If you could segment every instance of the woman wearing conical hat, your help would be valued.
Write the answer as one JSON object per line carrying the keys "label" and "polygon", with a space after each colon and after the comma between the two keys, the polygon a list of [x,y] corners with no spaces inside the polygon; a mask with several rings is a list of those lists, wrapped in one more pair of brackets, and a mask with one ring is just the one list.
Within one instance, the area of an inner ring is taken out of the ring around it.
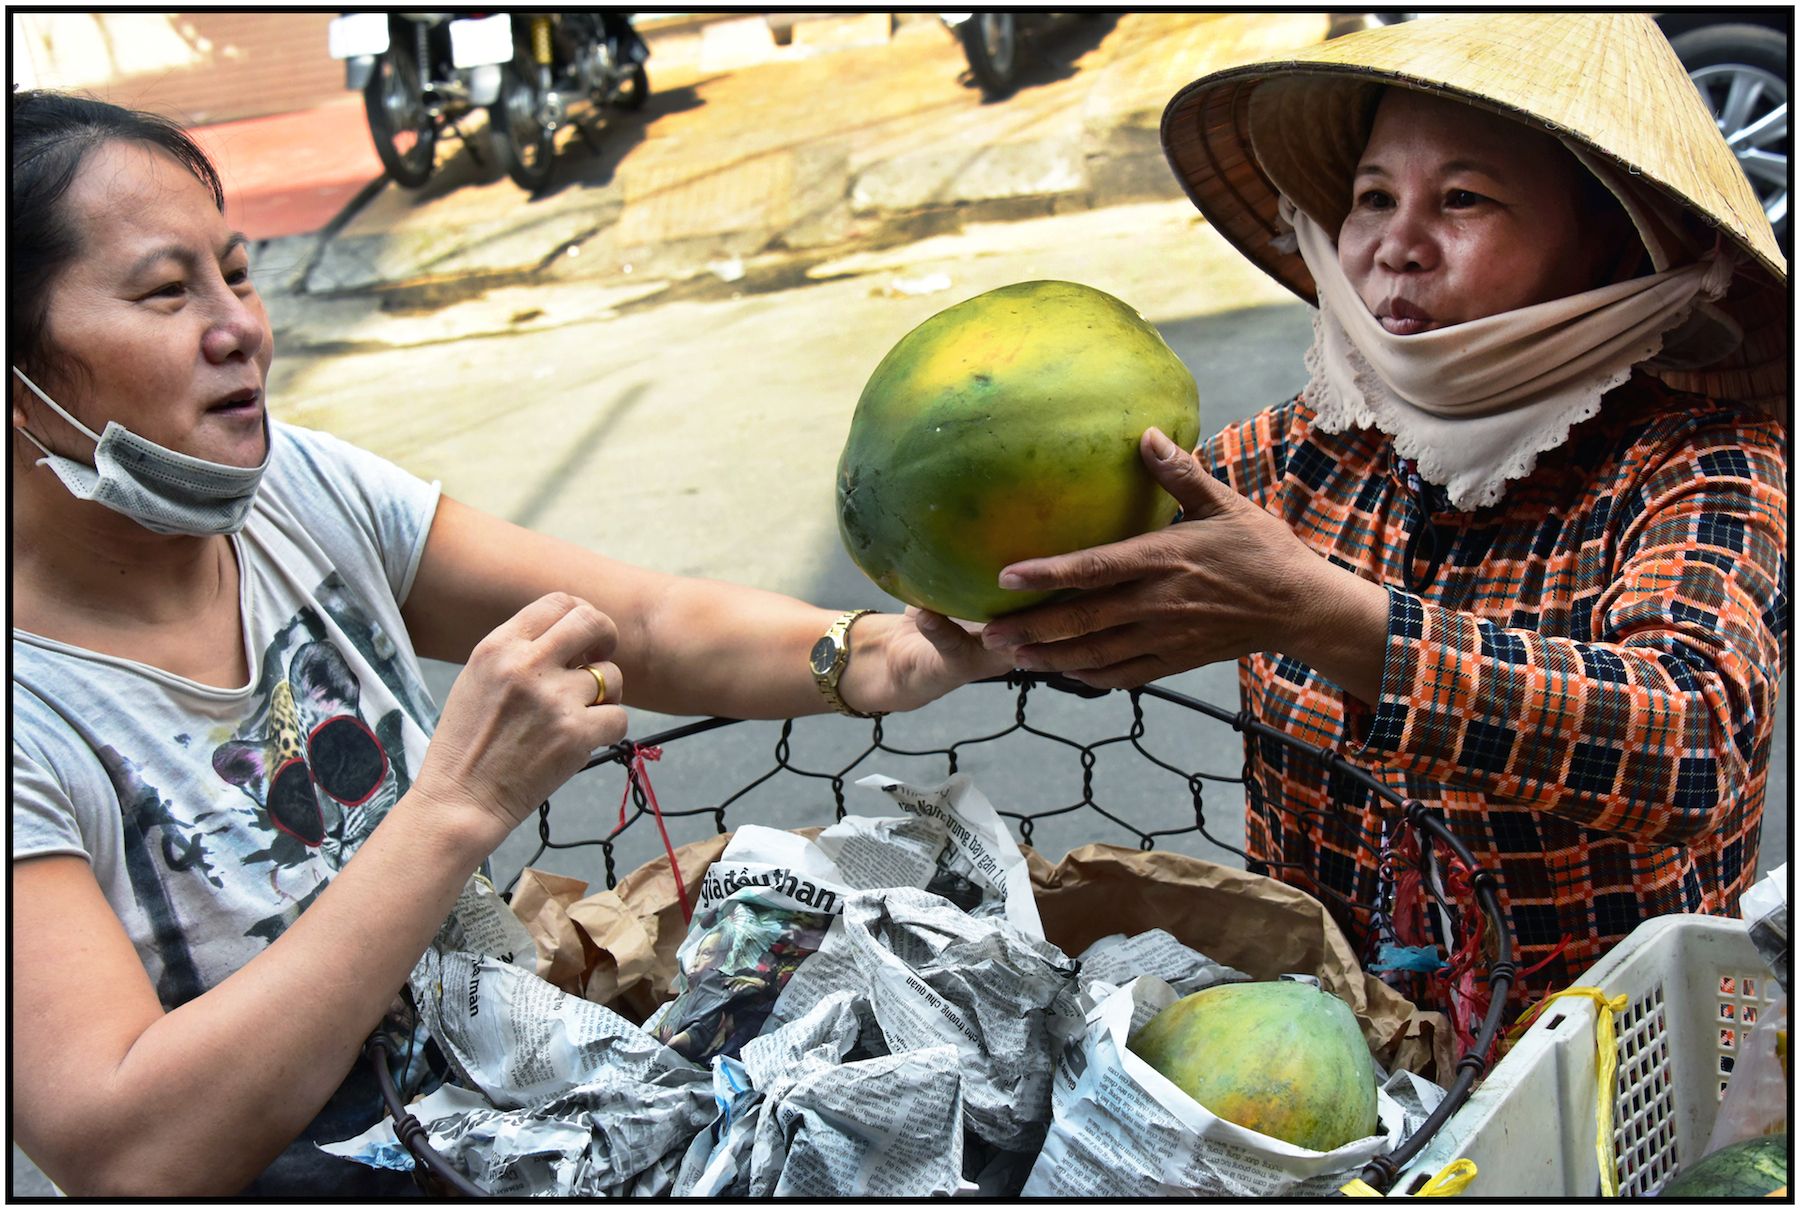
{"label": "woman wearing conical hat", "polygon": [[[1235,657],[1245,706],[1255,718],[1385,770],[1390,785],[1438,810],[1500,882],[1528,995],[1566,984],[1646,918],[1671,912],[1731,913],[1755,874],[1770,746],[1787,636],[1787,264],[1757,200],[1665,39],[1639,14],[1453,15],[1372,31],[1198,80],[1172,99],[1161,127],[1166,154],[1195,204],[1236,247],[1317,309],[1307,388],[1295,399],[1214,436],[1190,456],[1152,429],[1142,441],[1145,463],[1185,508],[1180,524],[1111,548],[1018,564],[1002,573],[1004,587],[1090,591],[989,625],[990,644],[1020,643],[1018,663],[1116,687]],[[1383,941],[1434,942],[1429,921],[1387,918],[1381,859],[1397,837],[1367,798],[1334,794],[1325,771],[1250,743],[1247,836],[1251,866],[1320,893],[1376,965]],[[1441,996],[1416,980],[1407,990],[1444,1008]]]}

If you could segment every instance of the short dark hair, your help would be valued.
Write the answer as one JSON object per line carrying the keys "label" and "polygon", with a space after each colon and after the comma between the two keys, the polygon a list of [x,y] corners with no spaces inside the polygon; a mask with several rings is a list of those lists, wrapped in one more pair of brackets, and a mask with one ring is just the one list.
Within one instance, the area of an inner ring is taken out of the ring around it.
{"label": "short dark hair", "polygon": [[207,154],[178,124],[162,116],[119,106],[89,97],[52,90],[13,90],[10,101],[11,181],[7,246],[9,355],[13,363],[37,380],[48,368],[70,373],[74,360],[68,353],[50,348],[46,328],[50,292],[56,280],[81,251],[79,237],[64,200],[88,154],[112,141],[138,142],[167,152],[207,188],[222,213],[225,199],[219,175]]}

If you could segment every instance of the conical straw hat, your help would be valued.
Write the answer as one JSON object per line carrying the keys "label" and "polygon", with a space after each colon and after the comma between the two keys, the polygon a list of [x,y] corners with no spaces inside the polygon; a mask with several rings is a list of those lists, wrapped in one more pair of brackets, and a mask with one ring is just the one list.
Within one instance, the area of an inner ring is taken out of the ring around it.
{"label": "conical straw hat", "polygon": [[1658,208],[1685,226],[1674,241],[1696,255],[1721,237],[1737,250],[1741,262],[1720,308],[1745,331],[1735,352],[1700,369],[1659,372],[1672,387],[1761,406],[1787,420],[1789,335],[1787,264],[1759,202],[1667,39],[1644,14],[1591,13],[1446,15],[1349,35],[1284,57],[1213,73],[1180,90],[1165,109],[1161,131],[1166,156],[1196,206],[1240,251],[1306,301],[1316,302],[1316,285],[1277,217],[1279,192],[1333,233],[1349,209],[1351,177],[1369,133],[1382,85],[1410,87],[1469,103],[1563,138],[1623,170],[1616,178],[1646,196],[1634,214]]}

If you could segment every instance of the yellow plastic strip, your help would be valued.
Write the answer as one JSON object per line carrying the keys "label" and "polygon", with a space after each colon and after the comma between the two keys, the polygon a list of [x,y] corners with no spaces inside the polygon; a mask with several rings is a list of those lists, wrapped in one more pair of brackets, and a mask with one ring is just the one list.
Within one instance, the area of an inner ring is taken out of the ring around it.
{"label": "yellow plastic strip", "polygon": [[[1434,1176],[1413,1196],[1424,1197],[1442,1197],[1455,1196],[1463,1192],[1476,1177],[1478,1170],[1473,1161],[1463,1158],[1448,1165]],[[1384,1197],[1382,1193],[1359,1178],[1355,1178],[1339,1190],[1345,1195],[1353,1197]]]}
{"label": "yellow plastic strip", "polygon": [[1478,1169],[1472,1160],[1462,1158],[1445,1167],[1420,1189],[1415,1197],[1446,1197],[1460,1195],[1478,1175]]}
{"label": "yellow plastic strip", "polygon": [[1602,989],[1591,987],[1571,987],[1550,995],[1536,1005],[1509,1032],[1509,1042],[1515,1042],[1549,1002],[1562,997],[1586,997],[1596,1003],[1597,1113],[1598,1134],[1596,1148],[1599,1161],[1602,1197],[1619,1197],[1617,1166],[1612,1147],[1612,1111],[1617,1094],[1615,1087],[1617,1060],[1614,1013],[1625,1011],[1630,999],[1624,994],[1609,999]]}

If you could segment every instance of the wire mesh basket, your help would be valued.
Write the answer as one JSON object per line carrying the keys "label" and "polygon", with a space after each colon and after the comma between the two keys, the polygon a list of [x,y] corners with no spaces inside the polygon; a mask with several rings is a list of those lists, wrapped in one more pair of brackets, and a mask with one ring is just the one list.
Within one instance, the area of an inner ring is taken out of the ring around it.
{"label": "wire mesh basket", "polygon": [[[1276,745],[1289,757],[1319,762],[1345,811],[1371,800],[1411,842],[1404,851],[1426,876],[1419,881],[1446,944],[1485,924],[1489,936],[1486,1013],[1459,1061],[1447,1097],[1399,1150],[1370,1162],[1361,1179],[1383,1191],[1461,1105],[1487,1070],[1515,973],[1510,934],[1499,906],[1497,881],[1430,809],[1400,795],[1368,770],[1248,716],[1154,684],[1128,691],[1097,690],[1064,677],[1020,672],[962,689],[953,698],[984,694],[991,705],[991,723],[959,737],[938,707],[861,722],[830,714],[757,725],[717,717],[687,723],[638,740],[628,738],[596,755],[578,776],[606,778],[619,800],[618,818],[594,836],[563,835],[551,802],[539,808],[536,849],[522,865],[533,866],[547,853],[598,852],[608,890],[626,870],[675,846],[669,830],[715,834],[730,831],[733,819],[787,827],[833,823],[847,815],[846,786],[875,771],[924,785],[966,771],[980,781],[1006,748],[1007,791],[991,797],[1022,843],[1043,848],[1045,839],[1133,844],[1144,850],[1183,844],[1297,885],[1319,899],[1350,936],[1366,933],[1375,906],[1346,896],[1305,856],[1276,868],[1250,860],[1207,816],[1209,797],[1237,813],[1261,801],[1261,753]],[[385,1050],[373,1039],[370,1048],[400,1138],[421,1166],[421,1183],[436,1193],[478,1194],[482,1191],[434,1154],[386,1071]],[[1245,736],[1240,766],[1228,772],[1190,769],[1199,731],[1223,725]],[[1458,866],[1480,922],[1467,920],[1437,875]],[[1307,822],[1346,844],[1366,845],[1341,817],[1316,812]],[[733,732],[759,727],[774,729],[773,750],[729,742]],[[1023,800],[1045,804],[1031,812],[1007,808]],[[1378,856],[1391,873],[1396,850]],[[746,756],[761,770],[746,776]]]}

